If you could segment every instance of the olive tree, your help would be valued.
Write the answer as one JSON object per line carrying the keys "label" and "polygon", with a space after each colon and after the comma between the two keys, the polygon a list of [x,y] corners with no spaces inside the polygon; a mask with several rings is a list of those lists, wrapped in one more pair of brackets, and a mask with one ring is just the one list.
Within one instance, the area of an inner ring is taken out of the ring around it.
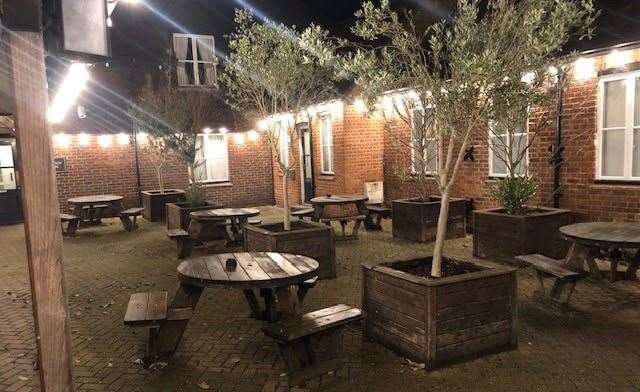
{"label": "olive tree", "polygon": [[237,110],[261,121],[269,144],[283,178],[284,229],[290,231],[289,182],[297,164],[294,158],[293,149],[299,136],[296,127],[297,121],[308,121],[311,127],[311,114],[308,109],[310,105],[317,104],[334,96],[333,72],[331,68],[321,65],[312,59],[301,45],[300,35],[297,29],[271,23],[256,22],[246,10],[236,10],[235,18],[236,30],[229,37],[230,56],[221,77],[222,82],[227,90],[228,102]]}
{"label": "olive tree", "polygon": [[201,160],[197,159],[201,148],[198,137],[209,120],[222,110],[226,109],[218,91],[214,90],[201,88],[185,89],[178,86],[173,76],[172,67],[165,65],[155,84],[149,77],[129,112],[135,126],[138,131],[147,133],[151,139],[157,139],[166,149],[170,150],[187,165],[189,180],[187,199],[192,206],[205,205],[204,192],[197,177],[197,170],[202,165]]}
{"label": "olive tree", "polygon": [[[364,2],[352,30],[360,39],[371,44],[366,46],[359,45],[346,54],[334,55],[340,45],[311,30],[306,37],[310,51],[322,59],[350,73],[370,103],[375,102],[386,92],[410,88],[411,94],[394,94],[391,104],[399,118],[415,131],[413,116],[422,114],[418,137],[435,142],[437,152],[435,180],[441,196],[441,201],[431,275],[439,278],[442,274],[441,265],[452,189],[474,132],[485,132],[489,123],[495,118],[500,120],[514,107],[523,107],[541,81],[524,88],[520,83],[523,77],[532,73],[536,79],[541,78],[561,53],[562,48],[572,36],[587,34],[594,15],[593,0],[498,0],[487,2],[476,0],[458,0],[455,15],[449,20],[435,24],[421,31],[416,27],[411,12],[407,11],[400,15],[391,8],[388,0],[382,0],[377,5],[369,1]],[[421,151],[415,156],[428,156]]]}

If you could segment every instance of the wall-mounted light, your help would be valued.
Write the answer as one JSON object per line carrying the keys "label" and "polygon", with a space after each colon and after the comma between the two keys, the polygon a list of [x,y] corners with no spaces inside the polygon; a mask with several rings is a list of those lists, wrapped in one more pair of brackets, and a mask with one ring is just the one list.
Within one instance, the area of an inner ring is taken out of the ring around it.
{"label": "wall-mounted light", "polygon": [[100,135],[98,138],[98,144],[102,147],[107,148],[105,147],[110,147],[112,144],[112,135]]}
{"label": "wall-mounted light", "polygon": [[210,134],[212,131],[212,129],[208,127],[205,127],[202,132],[205,134]]}
{"label": "wall-mounted light", "polygon": [[353,105],[355,110],[361,113],[369,112],[366,104],[364,100],[360,98],[356,98],[358,99],[355,99]]}
{"label": "wall-mounted light", "polygon": [[220,132],[218,133],[225,134],[229,132],[229,130],[225,127],[220,127],[218,131]]}
{"label": "wall-mounted light", "polygon": [[235,133],[234,136],[234,140],[236,144],[244,144],[245,142],[245,135],[242,133]]}
{"label": "wall-mounted light", "polygon": [[136,140],[139,144],[143,144],[143,145],[148,143],[149,135],[145,132],[138,132],[136,136]]}
{"label": "wall-mounted light", "polygon": [[123,133],[119,133],[117,136],[117,141],[119,145],[124,146],[129,144],[130,140],[130,138],[128,134]]}
{"label": "wall-mounted light", "polygon": [[58,133],[53,135],[54,146],[60,148],[64,148],[69,147],[71,140],[71,136],[64,133]]}
{"label": "wall-mounted light", "polygon": [[612,67],[614,68],[621,67],[631,62],[631,51],[623,51],[616,49],[609,53],[609,54],[606,58],[606,63],[608,67]]}
{"label": "wall-mounted light", "polygon": [[593,76],[595,69],[595,61],[593,58],[581,57],[576,60],[574,64],[574,75],[576,79],[581,80],[587,79]]}
{"label": "wall-mounted light", "polygon": [[248,130],[247,136],[250,141],[254,141],[258,140],[259,135],[257,134],[259,133],[254,130],[250,130],[249,132]]}
{"label": "wall-mounted light", "polygon": [[77,135],[78,143],[81,146],[87,146],[90,144],[91,140],[91,136],[85,133],[79,133],[81,134]]}

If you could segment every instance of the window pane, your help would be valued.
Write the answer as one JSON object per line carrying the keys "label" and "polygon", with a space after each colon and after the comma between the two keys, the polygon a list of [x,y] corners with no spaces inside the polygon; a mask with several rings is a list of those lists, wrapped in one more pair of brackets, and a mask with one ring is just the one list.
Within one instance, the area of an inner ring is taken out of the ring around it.
{"label": "window pane", "polygon": [[323,117],[321,120],[321,124],[322,130],[321,128],[322,140],[322,145],[324,146],[333,144],[332,137],[332,131],[331,122],[329,117]]}
{"label": "window pane", "polygon": [[624,176],[624,152],[625,130],[610,130],[603,132],[602,163],[602,174],[605,176]]}
{"label": "window pane", "polygon": [[491,150],[492,154],[492,175],[507,175],[507,167],[504,161],[506,156],[506,152],[508,151],[507,136],[500,136],[498,137],[492,137],[491,140],[492,146]]}
{"label": "window pane", "polygon": [[11,190],[16,189],[15,173],[13,168],[0,168],[0,191]]}
{"label": "window pane", "polygon": [[327,146],[323,146],[322,151],[323,152],[322,156],[323,160],[322,164],[323,168],[323,171],[328,172],[332,172],[333,168],[332,167],[332,163],[330,158],[331,156],[331,147]]}
{"label": "window pane", "polygon": [[526,157],[527,137],[526,133],[522,135],[513,135],[512,138],[511,150],[512,156],[512,163],[517,164],[514,170],[514,174],[518,175],[522,175],[526,174]]}
{"label": "window pane", "polygon": [[224,181],[228,180],[228,152],[226,140],[224,135],[207,135],[206,152],[206,169],[209,181]]}
{"label": "window pane", "polygon": [[636,129],[634,132],[634,136],[633,159],[633,166],[632,175],[635,177],[640,177],[640,130]]}
{"label": "window pane", "polygon": [[0,167],[12,167],[14,166],[13,157],[12,146],[10,145],[0,145]]}
{"label": "window pane", "polygon": [[435,173],[437,172],[437,142],[434,138],[426,142],[425,149],[425,171]]}
{"label": "window pane", "polygon": [[634,109],[634,125],[636,126],[640,126],[640,78],[636,78],[635,81],[635,93],[634,98],[635,96]]}
{"label": "window pane", "polygon": [[605,82],[604,85],[604,124],[603,122],[605,128],[625,127],[625,105],[626,101],[625,86],[625,80],[615,80],[617,81]]}

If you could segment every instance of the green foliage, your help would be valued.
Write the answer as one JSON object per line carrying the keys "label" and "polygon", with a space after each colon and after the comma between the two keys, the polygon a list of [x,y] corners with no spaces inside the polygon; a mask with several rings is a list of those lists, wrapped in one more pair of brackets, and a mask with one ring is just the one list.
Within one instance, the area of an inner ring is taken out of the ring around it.
{"label": "green foliage", "polygon": [[[333,70],[314,61],[303,47],[299,32],[295,28],[269,23],[255,22],[250,13],[244,10],[236,10],[235,22],[236,30],[229,38],[230,58],[220,78],[222,83],[227,87],[228,103],[241,112],[259,119],[267,119],[278,114],[289,114],[298,117],[309,105],[314,105],[336,96],[334,83],[335,77]],[[276,142],[277,135],[271,135],[270,142]],[[295,123],[291,123],[289,128],[292,134]],[[316,33],[327,36],[320,28]]]}
{"label": "green foliage", "polygon": [[[593,0],[458,0],[455,17],[430,26],[423,31],[417,28],[410,10],[400,16],[390,7],[389,0],[381,0],[378,4],[366,0],[356,15],[357,20],[351,31],[371,45],[349,45],[345,54],[342,43],[312,32],[306,37],[309,52],[318,55],[321,63],[333,64],[351,75],[362,91],[369,107],[373,107],[385,92],[412,89],[414,93],[393,101],[395,114],[389,121],[401,120],[411,128],[411,115],[406,110],[414,107],[429,108],[435,122],[433,129],[423,127],[426,136],[434,136],[438,146],[438,172],[435,178],[445,204],[452,189],[472,133],[487,126],[494,118],[509,124],[520,116],[525,108],[543,101],[547,89],[543,88],[549,65],[557,63],[563,47],[571,37],[590,35],[592,22],[595,16]],[[442,207],[439,219],[432,275],[440,276],[440,267],[446,229],[447,209]],[[529,86],[521,83],[522,77],[532,71],[535,78]],[[393,131],[403,127],[387,127]],[[512,116],[511,111],[521,111]],[[423,175],[421,180],[430,181]]]}
{"label": "green foliage", "polygon": [[528,176],[523,176],[519,177],[509,177],[498,180],[496,184],[491,189],[492,194],[506,210],[508,214],[519,215],[525,214],[527,210],[526,203],[530,201],[537,193],[539,188],[537,182],[532,178]]}
{"label": "green foliage", "polygon": [[[163,67],[163,72],[155,84],[149,76],[139,95],[135,104],[130,108],[129,113],[137,130],[146,133],[153,139],[162,140],[164,146],[173,152],[188,166],[190,186],[194,194],[199,192],[195,189],[200,187],[194,176],[196,165],[196,155],[198,151],[196,139],[208,120],[216,117],[216,113],[227,110],[218,92],[214,90],[203,88],[179,88],[173,75],[170,59]],[[198,198],[194,196],[193,200],[198,203]]]}
{"label": "green foliage", "polygon": [[206,194],[204,189],[201,185],[200,187],[197,182],[192,182],[189,186],[188,190],[185,193],[186,200],[191,207],[200,207],[206,205]]}

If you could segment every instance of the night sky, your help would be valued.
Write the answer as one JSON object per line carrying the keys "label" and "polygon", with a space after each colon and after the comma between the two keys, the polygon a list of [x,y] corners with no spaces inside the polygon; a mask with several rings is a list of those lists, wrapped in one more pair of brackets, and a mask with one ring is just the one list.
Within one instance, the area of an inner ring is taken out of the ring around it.
{"label": "night sky", "polygon": [[[226,53],[226,40],[223,36],[233,31],[233,14],[235,8],[251,8],[258,19],[264,18],[290,25],[295,25],[302,28],[313,22],[321,25],[337,36],[349,37],[349,28],[354,22],[354,12],[360,8],[361,0],[144,0],[149,6],[120,2],[113,16],[112,45],[114,57],[135,57],[153,61],[158,59],[158,55],[167,44],[157,38],[161,36],[169,37],[168,33],[183,30],[187,32],[212,34],[217,38],[216,46],[222,53]],[[582,50],[613,45],[619,43],[640,40],[640,0],[596,0],[598,8],[602,9],[602,15],[599,19],[596,38],[590,42],[573,43],[573,48]],[[428,24],[447,17],[450,13],[455,0],[391,0],[392,6],[397,9],[410,9],[421,24]]]}

